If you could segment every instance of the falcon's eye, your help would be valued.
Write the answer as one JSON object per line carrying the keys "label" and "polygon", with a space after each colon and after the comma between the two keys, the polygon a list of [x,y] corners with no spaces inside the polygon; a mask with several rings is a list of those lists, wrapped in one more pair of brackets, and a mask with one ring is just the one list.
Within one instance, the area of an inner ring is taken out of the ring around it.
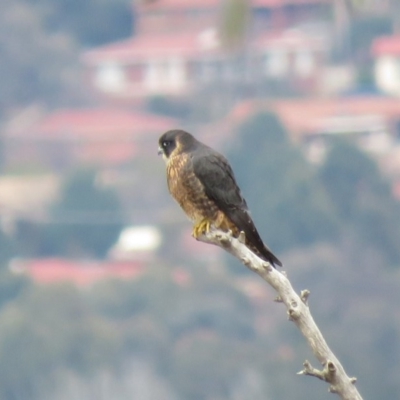
{"label": "falcon's eye", "polygon": [[162,143],[162,147],[165,148],[166,148],[172,143],[169,141],[163,141]]}

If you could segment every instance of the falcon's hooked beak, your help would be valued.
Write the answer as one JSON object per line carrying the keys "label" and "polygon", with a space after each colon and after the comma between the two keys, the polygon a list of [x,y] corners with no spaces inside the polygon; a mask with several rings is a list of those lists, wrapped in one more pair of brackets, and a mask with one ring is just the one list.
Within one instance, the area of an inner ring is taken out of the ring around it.
{"label": "falcon's hooked beak", "polygon": [[168,161],[168,159],[163,148],[160,145],[158,148],[158,155],[162,155],[163,160],[167,163]]}

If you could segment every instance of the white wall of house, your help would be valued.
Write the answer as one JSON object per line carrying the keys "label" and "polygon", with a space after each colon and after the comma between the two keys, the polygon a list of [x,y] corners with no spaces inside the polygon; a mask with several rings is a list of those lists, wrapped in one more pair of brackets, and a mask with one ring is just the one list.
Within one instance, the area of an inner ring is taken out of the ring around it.
{"label": "white wall of house", "polygon": [[185,62],[182,58],[176,57],[172,57],[167,59],[159,59],[149,60],[146,65],[145,70],[143,84],[144,88],[149,91],[149,94],[164,94],[180,92],[186,86],[187,80]]}
{"label": "white wall of house", "polygon": [[375,78],[375,82],[378,88],[385,93],[396,96],[400,96],[400,57],[397,57],[388,55],[386,56],[381,56],[376,59],[374,71]]}
{"label": "white wall of house", "polygon": [[117,94],[122,93],[127,82],[125,73],[123,67],[117,63],[111,62],[107,62],[97,66],[94,77],[94,85],[101,91],[107,93],[112,93]]}

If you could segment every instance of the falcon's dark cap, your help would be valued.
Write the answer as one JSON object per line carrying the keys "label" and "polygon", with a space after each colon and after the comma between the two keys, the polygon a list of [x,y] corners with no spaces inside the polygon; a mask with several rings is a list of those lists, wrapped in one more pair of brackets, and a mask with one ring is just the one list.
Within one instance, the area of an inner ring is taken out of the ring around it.
{"label": "falcon's dark cap", "polygon": [[181,151],[187,151],[191,149],[198,143],[196,139],[189,133],[183,130],[176,129],[165,132],[160,138],[159,141],[159,154],[164,154],[168,158],[177,147]]}

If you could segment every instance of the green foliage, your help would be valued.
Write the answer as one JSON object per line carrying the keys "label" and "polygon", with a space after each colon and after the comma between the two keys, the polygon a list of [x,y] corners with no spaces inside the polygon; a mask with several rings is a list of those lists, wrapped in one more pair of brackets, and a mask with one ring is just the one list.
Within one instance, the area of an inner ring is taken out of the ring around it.
{"label": "green foliage", "polygon": [[105,0],[59,0],[55,2],[51,0],[34,0],[33,2],[40,11],[44,20],[44,24],[50,32],[63,32],[73,35],[77,42],[86,46],[91,46],[98,45],[128,37],[132,32],[133,25],[132,14],[132,2],[128,0],[113,0],[112,2]]}
{"label": "green foliage", "polygon": [[191,111],[190,105],[187,101],[174,99],[170,99],[166,97],[160,96],[154,96],[148,100],[147,104],[147,108],[150,112],[163,115],[170,117],[182,119],[187,118]]}
{"label": "green foliage", "polygon": [[16,105],[20,107],[31,103],[40,97],[52,104],[62,104],[80,98],[79,81],[79,75],[77,67],[77,57],[75,45],[68,35],[58,34],[49,35],[43,25],[42,17],[31,4],[22,0],[13,1],[7,0],[2,2],[0,17],[0,74],[3,78],[0,82],[0,116]]}
{"label": "green foliage", "polygon": [[357,211],[361,198],[368,192],[382,193],[385,198],[390,194],[390,187],[382,181],[376,164],[365,154],[353,146],[344,142],[339,142],[332,147],[319,172],[319,176],[335,206],[336,211],[341,218],[347,219]]}
{"label": "green foliage", "polygon": [[81,77],[78,58],[81,47],[101,44],[130,36],[132,29],[132,2],[128,0],[116,0],[111,2],[106,0],[83,0],[79,1],[63,0],[58,1],[46,0],[3,0],[0,9],[0,73],[3,78],[0,82],[0,117],[7,116],[8,112],[28,105],[39,100],[52,107],[81,103],[87,100],[87,94],[82,92]]}
{"label": "green foliage", "polygon": [[224,43],[228,48],[234,48],[243,44],[245,39],[246,33],[250,19],[250,14],[249,3],[245,0],[233,0],[228,2],[223,3],[224,7],[221,19],[221,36]]}
{"label": "green foliage", "polygon": [[[159,266],[137,282],[114,281],[101,283],[89,291],[80,291],[68,285],[62,285],[43,288],[31,286],[12,302],[0,310],[0,400],[10,400],[18,396],[34,399],[44,398],[49,392],[66,390],[64,386],[57,387],[57,382],[67,385],[69,381],[62,381],[63,371],[68,371],[89,381],[99,370],[119,371],[130,358],[139,356],[147,360],[157,359],[159,372],[169,380],[182,398],[203,398],[210,393],[228,394],[231,373],[239,376],[245,365],[250,365],[252,351],[247,347],[239,349],[240,332],[244,327],[253,331],[253,317],[248,299],[222,279],[208,278],[204,273],[189,287],[180,287],[174,283],[168,270]],[[209,369],[204,368],[206,362],[211,362]],[[212,321],[204,326],[202,319]]]}
{"label": "green foliage", "polygon": [[52,213],[52,223],[44,231],[44,252],[74,257],[79,256],[103,257],[116,239],[123,225],[123,219],[121,205],[116,194],[109,189],[99,187],[96,183],[96,173],[91,170],[78,170],[67,179],[61,192],[60,200],[54,205]]}
{"label": "green foliage", "polygon": [[369,15],[363,17],[355,18],[352,22],[347,36],[345,40],[348,46],[350,56],[357,67],[357,84],[360,89],[375,91],[374,70],[374,64],[371,52],[372,44],[375,39],[381,36],[391,35],[392,33],[391,21],[390,20],[391,16],[383,16]]}
{"label": "green foliage", "polygon": [[353,51],[353,55],[355,56],[355,61],[364,61],[366,56],[369,58],[371,46],[374,39],[380,36],[389,35],[392,33],[389,17],[372,16],[361,18],[357,18],[352,22],[349,37],[350,45]]}
{"label": "green foliage", "polygon": [[[68,285],[36,286],[25,283],[16,290],[15,282],[0,279],[1,291],[13,293],[0,308],[0,400],[27,398],[32,400],[78,398],[118,398],[207,400],[216,399],[242,399],[247,395],[256,400],[273,398],[279,400],[295,398],[300,393],[309,400],[324,399],[323,386],[315,380],[295,379],[288,385],[288,379],[307,356],[304,342],[294,327],[289,326],[280,306],[274,305],[270,289],[266,286],[263,298],[245,295],[243,289],[248,283],[264,285],[256,276],[244,285],[242,279],[233,279],[232,275],[214,275],[207,271],[186,266],[190,279],[182,286],[174,281],[174,268],[170,265],[158,264],[148,270],[146,274],[134,281],[105,281],[83,291]],[[393,395],[398,387],[399,359],[397,326],[385,311],[392,302],[399,300],[398,282],[379,272],[379,265],[370,273],[349,273],[342,263],[322,258],[319,263],[290,264],[292,281],[302,288],[305,279],[319,301],[313,304],[313,314],[329,334],[329,340],[350,373],[358,375],[361,392],[371,398],[379,398],[379,392]],[[376,368],[391,368],[392,374],[376,375]],[[343,334],[343,327],[351,331],[353,335]],[[341,287],[341,296],[337,296],[337,287]],[[356,295],[358,302],[351,301]]]}
{"label": "green foliage", "polygon": [[74,368],[80,374],[89,374],[94,365],[111,365],[117,351],[119,334],[117,329],[106,322],[91,314],[74,288],[66,286],[60,286],[40,290],[33,288],[29,290],[13,303],[3,309],[0,315],[0,355],[1,359],[0,368],[0,398],[3,400],[15,398],[23,398],[40,399],[49,390],[53,389],[56,367]]}
{"label": "green foliage", "polygon": [[333,146],[320,170],[320,178],[333,204],[335,214],[341,222],[342,230],[351,231],[356,238],[360,246],[378,251],[384,258],[386,262],[400,265],[400,205],[392,196],[389,184],[381,175],[375,162],[354,146],[344,142],[339,142]]}
{"label": "green foliage", "polygon": [[12,301],[19,297],[24,290],[28,287],[28,280],[26,277],[13,274],[8,271],[4,269],[0,273],[0,309],[7,304]]}
{"label": "green foliage", "polygon": [[[150,274],[137,283],[115,281],[99,287],[96,292],[97,293],[95,307],[105,315],[117,321],[125,318],[148,313],[160,319],[170,330],[175,338],[199,329],[207,329],[216,330],[227,336],[248,338],[253,336],[254,331],[248,328],[252,313],[251,307],[246,298],[234,289],[219,280],[214,281],[200,274],[196,277],[198,284],[188,290],[181,288],[178,295],[176,284],[172,281],[168,270],[160,268],[156,275]],[[181,296],[188,297],[183,303],[179,300]],[[239,314],[234,315],[231,310],[239,310]],[[207,283],[207,291],[204,291],[204,283]],[[150,292],[152,296],[152,301],[148,302]]]}
{"label": "green foliage", "polygon": [[4,233],[3,230],[0,230],[0,269],[6,266],[9,260],[15,255],[16,251],[16,244],[14,240],[9,236]]}

